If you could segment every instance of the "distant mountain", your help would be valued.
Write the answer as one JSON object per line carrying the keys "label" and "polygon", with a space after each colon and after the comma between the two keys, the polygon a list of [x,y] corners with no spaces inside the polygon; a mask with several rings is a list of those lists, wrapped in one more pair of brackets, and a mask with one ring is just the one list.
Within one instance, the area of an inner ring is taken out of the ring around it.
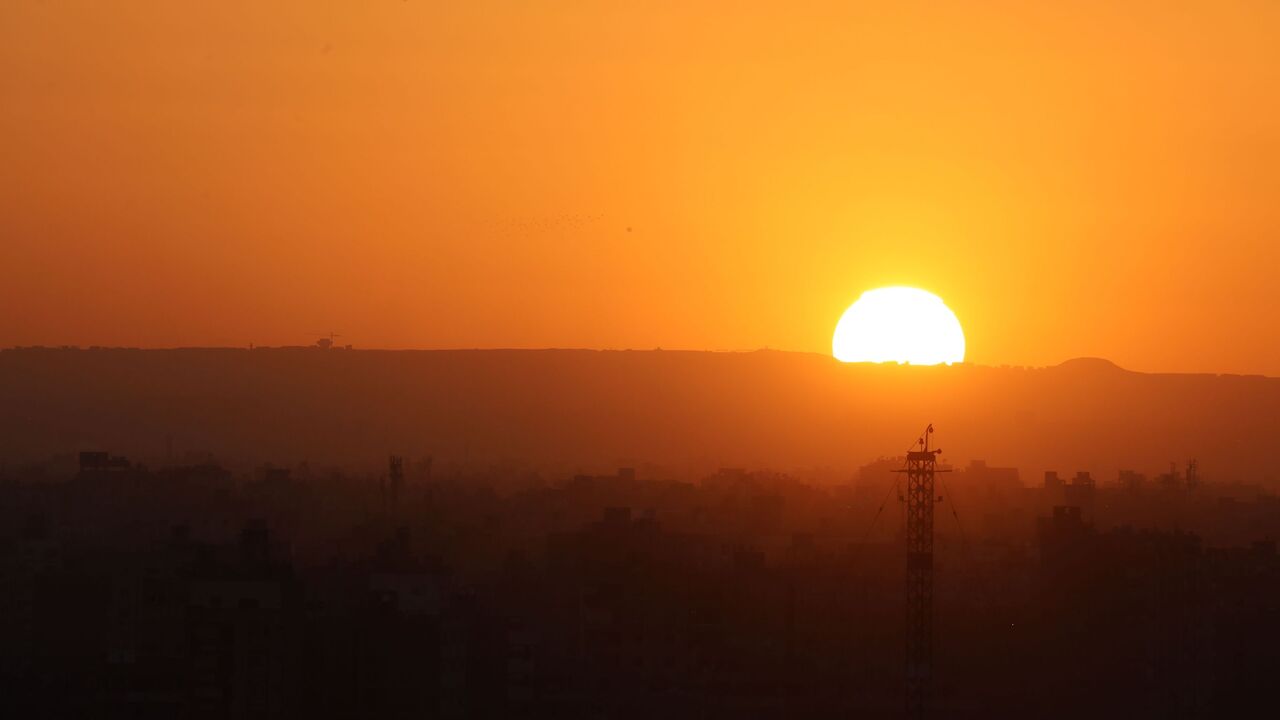
{"label": "distant mountain", "polygon": [[0,352],[0,456],[13,462],[95,447],[152,459],[163,456],[167,436],[178,450],[197,448],[234,461],[381,463],[388,452],[435,456],[438,462],[487,463],[504,459],[551,467],[597,471],[619,464],[652,462],[680,469],[715,467],[829,468],[838,477],[879,456],[901,454],[928,422],[951,461],[983,460],[1022,468],[1026,482],[1036,482],[1042,469],[1089,470],[1105,482],[1121,467],[1154,473],[1196,456],[1204,478],[1277,482],[1273,447],[1280,428],[1280,379],[1256,376],[1149,374],[1126,371],[1103,359],[1077,359],[1046,369],[845,365],[821,355],[767,351],[736,353],[652,351],[377,351],[300,349],[8,350]]}
{"label": "distant mountain", "polygon": [[1082,357],[1068,360],[1057,366],[1060,370],[1068,372],[1093,373],[1124,372],[1124,369],[1109,360],[1092,357]]}

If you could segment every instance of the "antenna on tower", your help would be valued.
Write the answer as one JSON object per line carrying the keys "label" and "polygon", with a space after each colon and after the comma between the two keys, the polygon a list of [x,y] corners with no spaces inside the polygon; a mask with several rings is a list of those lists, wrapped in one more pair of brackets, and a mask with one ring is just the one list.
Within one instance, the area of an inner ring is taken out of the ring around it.
{"label": "antenna on tower", "polygon": [[938,499],[935,493],[935,473],[951,471],[935,465],[941,450],[929,448],[933,427],[931,423],[907,454],[905,467],[897,471],[907,474],[906,579],[906,639],[905,696],[907,716],[911,718],[925,717],[932,693],[933,605],[933,525],[934,505]]}

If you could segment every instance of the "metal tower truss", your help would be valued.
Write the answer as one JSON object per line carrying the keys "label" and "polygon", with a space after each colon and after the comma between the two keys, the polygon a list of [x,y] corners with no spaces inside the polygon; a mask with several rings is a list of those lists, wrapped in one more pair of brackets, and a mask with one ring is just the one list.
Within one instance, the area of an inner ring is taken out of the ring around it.
{"label": "metal tower truss", "polygon": [[942,452],[929,446],[933,428],[931,424],[907,454],[906,466],[897,472],[906,473],[906,538],[907,552],[906,575],[906,639],[905,672],[906,708],[908,717],[917,718],[924,716],[930,703],[932,688],[933,628],[933,548],[934,506],[938,499],[935,493],[935,473],[950,471],[936,466],[937,456]]}

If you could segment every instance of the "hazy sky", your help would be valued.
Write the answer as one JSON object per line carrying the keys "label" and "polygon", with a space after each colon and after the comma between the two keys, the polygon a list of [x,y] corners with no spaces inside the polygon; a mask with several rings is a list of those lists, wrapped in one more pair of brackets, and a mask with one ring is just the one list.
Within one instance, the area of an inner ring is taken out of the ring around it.
{"label": "hazy sky", "polygon": [[320,1],[225,2],[4,0],[0,13],[0,344],[193,345],[306,344],[331,328],[359,347],[773,348],[827,352],[838,315],[866,288],[889,284],[919,285],[942,296],[961,318],[974,363],[1043,365],[1092,354],[1144,371],[1280,372],[1280,2],[780,2]]}

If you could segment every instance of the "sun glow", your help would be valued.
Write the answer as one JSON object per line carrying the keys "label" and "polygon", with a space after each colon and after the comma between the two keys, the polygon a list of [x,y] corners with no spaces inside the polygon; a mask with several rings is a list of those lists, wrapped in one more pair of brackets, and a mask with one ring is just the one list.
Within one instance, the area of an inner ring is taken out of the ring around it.
{"label": "sun glow", "polygon": [[842,362],[893,362],[921,365],[962,362],[965,354],[965,338],[958,319],[939,297],[926,291],[909,287],[885,287],[864,292],[845,312],[836,326],[833,338],[833,356]]}

